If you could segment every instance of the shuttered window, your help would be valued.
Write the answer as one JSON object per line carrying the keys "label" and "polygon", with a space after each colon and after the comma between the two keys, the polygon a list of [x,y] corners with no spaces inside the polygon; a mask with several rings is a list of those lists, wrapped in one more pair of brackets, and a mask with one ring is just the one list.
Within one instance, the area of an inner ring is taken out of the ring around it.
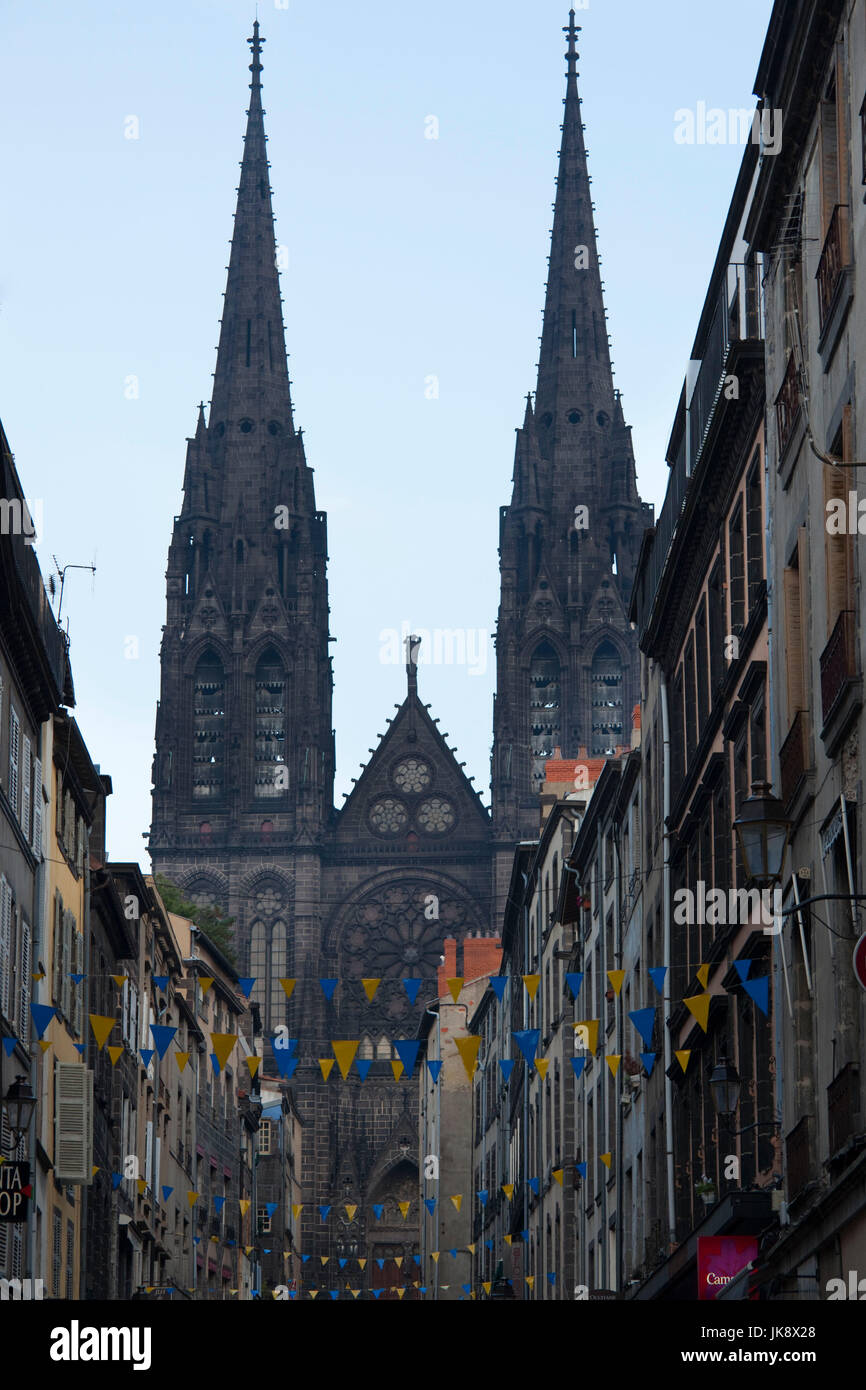
{"label": "shuttered window", "polygon": [[[73,1025],[76,1036],[82,1039],[83,1027],[83,1009],[85,988],[85,984],[83,980],[79,985],[71,981],[73,1004]],[[74,971],[78,975],[84,973],[84,940],[82,934],[75,930],[73,918],[72,931]]]}
{"label": "shuttered window", "polygon": [[32,768],[32,746],[30,738],[24,735],[22,742],[22,756],[21,779],[22,783],[21,804],[21,826],[29,843],[31,838],[31,790]]}
{"label": "shuttered window", "polygon": [[52,1263],[52,1290],[54,1297],[60,1298],[61,1293],[62,1245],[62,1217],[60,1211],[55,1208],[53,1214],[53,1240]]}
{"label": "shuttered window", "polygon": [[42,764],[40,758],[35,758],[33,798],[33,815],[32,846],[38,862],[42,861],[43,829],[43,801],[42,778]]}
{"label": "shuttered window", "polygon": [[[857,521],[848,517],[848,528],[841,534],[832,534],[825,528],[825,570],[827,601],[827,636],[831,633],[841,612],[854,607],[854,536],[847,533],[852,523],[856,529]],[[828,515],[828,504],[838,499],[842,504],[842,515],[846,517],[851,470],[824,464],[824,516]],[[842,457],[846,463],[852,461],[852,450],[851,408],[849,404],[844,407],[841,435]]]}
{"label": "shuttered window", "polygon": [[14,708],[10,705],[9,738],[9,799],[16,819],[19,815],[20,777],[20,723]]}
{"label": "shuttered window", "polygon": [[67,1218],[66,1237],[66,1292],[65,1296],[69,1300],[73,1299],[75,1254],[75,1229],[73,1221]]}
{"label": "shuttered window", "polygon": [[791,564],[783,571],[783,585],[785,601],[785,654],[789,728],[798,710],[807,709],[805,670],[805,618],[801,585],[801,567],[805,561],[805,528],[801,527],[798,534],[798,545]]}
{"label": "shuttered window", "polygon": [[0,1013],[12,1022],[10,1015],[14,1012],[11,1001],[12,997],[12,891],[4,875],[0,877]]}
{"label": "shuttered window", "polygon": [[76,1184],[89,1182],[91,1177],[92,1153],[93,1072],[79,1063],[67,1063],[57,1062],[55,1077],[55,1176],[61,1183]]}
{"label": "shuttered window", "polygon": [[55,893],[53,939],[52,980],[52,995],[55,1005],[60,1007],[62,1000],[62,973],[63,957],[62,948],[63,926],[63,910],[62,899],[59,893]]}
{"label": "shuttered window", "polygon": [[31,939],[31,927],[23,915],[20,922],[19,972],[18,1029],[19,1035],[23,1040],[28,1037],[30,994],[32,962]]}

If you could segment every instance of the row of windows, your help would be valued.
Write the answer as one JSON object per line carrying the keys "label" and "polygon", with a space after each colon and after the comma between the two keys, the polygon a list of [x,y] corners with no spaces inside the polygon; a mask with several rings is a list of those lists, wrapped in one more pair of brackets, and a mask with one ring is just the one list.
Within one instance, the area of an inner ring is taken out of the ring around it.
{"label": "row of windows", "polygon": [[[224,792],[226,749],[226,677],[218,657],[212,652],[202,656],[195,669],[193,699],[193,796],[200,799],[220,799]],[[258,798],[280,797],[288,788],[288,769],[286,763],[286,672],[276,653],[271,649],[260,658],[255,673],[254,754],[254,772],[253,795]]]}

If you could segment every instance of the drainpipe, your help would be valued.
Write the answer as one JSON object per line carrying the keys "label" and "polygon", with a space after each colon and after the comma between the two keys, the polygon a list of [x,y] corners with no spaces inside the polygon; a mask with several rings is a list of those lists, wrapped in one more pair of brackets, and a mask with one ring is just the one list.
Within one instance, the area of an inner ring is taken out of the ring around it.
{"label": "drainpipe", "polygon": [[[443,1080],[440,1069],[439,1080],[434,1088],[435,1096],[435,1137],[437,1158],[441,1161],[441,1091]],[[441,1031],[441,1021],[438,1009],[433,1011],[428,1004],[424,1010],[434,1018],[436,1026],[437,1056],[436,1060],[442,1060]],[[433,1278],[433,1301],[439,1301],[438,1260],[434,1263]],[[438,1225],[439,1217],[434,1213],[434,1234],[437,1246],[439,1242],[438,1235]],[[441,1172],[437,1178],[437,1184],[441,1177]],[[441,1189],[437,1185],[437,1193]],[[438,1211],[438,1201],[436,1211]]]}
{"label": "drainpipe", "polygon": [[[615,1288],[618,1295],[623,1286],[623,1227],[624,1220],[623,1203],[624,1181],[623,1132],[623,1108],[618,1095],[615,1116],[616,1172],[615,1278]],[[615,924],[615,969],[621,969],[623,956],[621,907],[622,895],[620,890],[622,869],[619,839],[619,827],[615,826],[614,838],[616,901]],[[623,1001],[621,990],[615,1000],[616,1036],[616,1052],[622,1057],[624,1053],[623,1042]],[[622,1065],[614,1082],[621,1088]]]}
{"label": "drainpipe", "polygon": [[[602,978],[599,984],[601,998],[600,1025],[606,1036],[606,1022],[605,985],[608,966],[606,954],[606,935],[604,889],[604,848],[600,816],[597,820],[596,849],[596,866],[598,878],[599,939],[602,964]],[[609,1286],[607,1181],[602,1178],[601,1185],[602,1206],[601,1225],[598,1242],[601,1248],[601,1286],[604,1290]],[[597,1133],[601,1135],[606,1147],[608,1121],[606,1099],[606,1085],[602,1083],[599,1093],[599,1113],[596,1118]],[[599,1157],[596,1152],[596,1166]]]}
{"label": "drainpipe", "polygon": [[[90,830],[85,828],[84,865],[84,919],[82,925],[85,980],[90,980],[90,958],[89,954],[90,934],[91,877],[90,864]],[[79,1298],[83,1300],[86,1296],[87,1260],[88,1253],[87,1228],[88,1204],[88,1184],[81,1185],[80,1225]]]}
{"label": "drainpipe", "polygon": [[[665,973],[663,997],[664,1018],[669,1020],[671,1008],[671,878],[669,817],[670,813],[670,734],[667,684],[664,671],[660,666],[660,693],[663,747],[663,881],[664,959],[668,967]],[[676,1221],[674,1176],[672,1080],[670,1074],[672,1059],[672,1040],[670,1028],[664,1025],[664,1061],[665,1073],[664,1096],[669,1254],[676,1243]]]}
{"label": "drainpipe", "polygon": [[[524,1210],[523,1229],[528,1231],[529,1219],[528,1183],[529,1133],[528,1115],[529,1107],[529,1068],[525,1067],[523,1078],[523,1134],[522,1139],[523,1161],[523,1206]],[[524,937],[524,961],[523,974],[530,974],[529,955],[529,915],[527,903],[529,876],[521,871],[524,887],[523,901]],[[522,993],[523,1011],[523,1030],[529,1029],[529,1007],[528,992],[525,988]],[[524,1254],[524,1275],[528,1267],[528,1240]]]}
{"label": "drainpipe", "polygon": [[[773,620],[773,578],[769,562],[774,552],[774,521],[773,512],[769,505],[770,479],[765,426],[764,468],[764,501],[766,520],[766,588],[768,645],[768,688],[767,693],[768,715],[768,733],[770,758],[777,747],[776,738],[776,717],[774,703],[774,654],[775,642]],[[776,1113],[783,1116],[783,1065],[782,1008],[774,1008],[775,1062]],[[778,934],[774,936],[774,950],[778,950],[787,990],[787,966],[785,956],[786,950],[783,932],[783,924],[776,920],[773,926],[779,928]],[[797,894],[796,875],[792,879],[795,900]],[[803,918],[799,918],[801,934]],[[769,770],[771,776],[774,768]]]}

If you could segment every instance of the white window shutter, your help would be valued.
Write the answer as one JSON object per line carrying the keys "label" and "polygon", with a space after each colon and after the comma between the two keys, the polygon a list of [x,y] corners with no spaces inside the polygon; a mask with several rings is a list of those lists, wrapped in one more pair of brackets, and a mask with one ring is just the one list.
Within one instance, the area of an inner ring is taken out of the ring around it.
{"label": "white window shutter", "polygon": [[29,843],[31,837],[31,789],[32,767],[32,746],[30,738],[24,735],[22,742],[23,753],[21,774],[22,780],[21,811],[21,826]]}
{"label": "white window shutter", "polygon": [[43,799],[42,776],[42,764],[40,758],[35,758],[35,764],[33,798],[33,819],[32,846],[38,862],[43,859]]}
{"label": "white window shutter", "polygon": [[5,876],[0,876],[0,1013],[9,1020],[11,1009],[12,975],[11,946],[11,917],[12,893]]}
{"label": "white window shutter", "polygon": [[93,1072],[79,1063],[67,1063],[57,1062],[55,1078],[55,1139],[54,1174],[60,1183],[73,1184],[90,1183],[93,1148],[92,1120],[93,1110]]}
{"label": "white window shutter", "polygon": [[32,955],[31,948],[31,928],[26,919],[22,916],[20,925],[19,980],[19,1011],[18,1028],[19,1036],[23,1039],[27,1039],[29,1035],[29,1010],[31,983]]}
{"label": "white window shutter", "polygon": [[17,715],[10,702],[9,745],[9,798],[16,819],[19,815],[19,763],[20,723]]}

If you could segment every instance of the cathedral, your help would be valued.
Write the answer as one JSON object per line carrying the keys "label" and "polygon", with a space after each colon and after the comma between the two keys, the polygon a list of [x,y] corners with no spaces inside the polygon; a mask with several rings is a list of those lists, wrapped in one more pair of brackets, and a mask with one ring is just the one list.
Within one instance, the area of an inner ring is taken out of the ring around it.
{"label": "cathedral", "polygon": [[[446,937],[456,939],[459,976],[466,939],[498,937],[515,842],[536,837],[546,758],[609,755],[629,739],[627,713],[638,698],[637,648],[625,615],[640,542],[652,511],[638,499],[630,435],[612,378],[577,84],[574,11],[568,24],[567,85],[537,385],[517,433],[511,504],[502,508],[491,810],[486,809],[419,695],[415,648],[409,643],[402,702],[341,809],[335,809],[326,515],[318,510],[302,432],[293,417],[273,223],[261,85],[263,40],[254,24],[249,108],[212,397],[187,444],[182,503],[169,548],[149,847],[153,865],[199,903],[214,903],[233,918],[240,973],[257,978],[253,992],[267,1036],[284,1023],[298,1044],[294,1087],[303,1123],[304,1252],[339,1257],[344,1250],[373,1259],[417,1252],[418,1220],[403,1221],[397,1202],[418,1197],[417,1077],[394,1079],[392,1039],[414,1039],[425,1007],[437,998],[436,976]],[[317,1059],[331,1056],[332,1039],[358,1039],[370,1074],[323,1081]],[[353,1218],[321,1223],[315,1206],[358,1204]],[[361,983],[382,978],[372,1001]],[[329,999],[319,980],[339,981]],[[382,1220],[372,1220],[371,1203],[384,1205]],[[403,981],[421,980],[415,1000]],[[296,979],[290,999],[279,982]]]}

